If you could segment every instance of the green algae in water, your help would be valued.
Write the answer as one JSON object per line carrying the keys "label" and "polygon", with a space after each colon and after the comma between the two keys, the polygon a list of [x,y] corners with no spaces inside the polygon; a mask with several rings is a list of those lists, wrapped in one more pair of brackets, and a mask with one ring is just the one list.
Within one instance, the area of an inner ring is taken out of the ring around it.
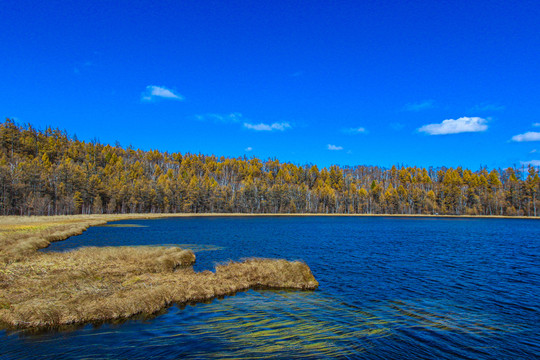
{"label": "green algae in water", "polygon": [[[296,357],[300,356],[317,357],[335,357],[352,356],[363,352],[366,346],[370,346],[371,341],[391,335],[387,322],[380,323],[372,317],[367,317],[340,302],[317,293],[295,293],[279,291],[250,291],[248,296],[232,297],[223,302],[214,303],[208,310],[213,310],[216,315],[204,314],[205,321],[191,326],[189,332],[200,338],[212,338],[218,336],[227,342],[228,348],[208,356],[214,358],[230,357],[230,350],[235,348],[234,357],[243,358],[258,358],[268,356],[268,354],[289,354],[294,353]],[[346,321],[332,321],[339,316]],[[329,318],[321,317],[322,314],[329,315]]]}
{"label": "green algae in water", "polygon": [[[227,344],[225,348],[210,354],[204,353],[205,358],[265,358],[271,353],[278,357],[293,353],[298,357],[329,358],[356,357],[365,352],[380,347],[382,343],[414,329],[422,329],[423,333],[438,336],[446,334],[486,334],[494,331],[493,325],[486,314],[475,314],[459,312],[456,306],[443,301],[423,300],[409,301],[391,300],[372,303],[377,306],[362,309],[320,292],[294,292],[264,290],[260,291],[249,291],[246,295],[230,297],[223,301],[214,302],[199,314],[204,320],[188,326],[188,332],[197,338],[218,338]],[[505,332],[502,324],[496,331]]]}

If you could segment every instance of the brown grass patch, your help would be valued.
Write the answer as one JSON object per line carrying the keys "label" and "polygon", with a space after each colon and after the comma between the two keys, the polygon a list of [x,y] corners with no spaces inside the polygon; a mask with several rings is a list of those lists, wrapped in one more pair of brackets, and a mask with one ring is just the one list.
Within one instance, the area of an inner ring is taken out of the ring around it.
{"label": "brown grass patch", "polygon": [[153,314],[174,303],[199,302],[253,288],[315,289],[319,285],[305,263],[280,260],[254,259],[217,266],[215,272],[205,271],[201,273],[194,272],[191,266],[195,260],[194,252],[176,247],[112,247],[102,248],[90,247],[62,253],[41,253],[34,250],[47,246],[51,241],[61,240],[80,233],[90,226],[105,223],[104,217],[91,218],[87,217],[66,217],[61,219],[37,220],[24,223],[17,219],[10,222],[0,221],[0,323],[16,328],[45,328],[63,325],[123,319],[138,314]]}
{"label": "brown grass patch", "polygon": [[31,216],[27,217],[21,216],[0,216],[0,262],[8,262],[15,261],[32,253],[36,250],[48,246],[50,242],[64,240],[71,236],[81,235],[89,226],[103,225],[110,221],[130,219],[144,219],[164,217],[169,217],[172,215],[154,214],[131,214],[127,215],[84,215],[62,216]]}

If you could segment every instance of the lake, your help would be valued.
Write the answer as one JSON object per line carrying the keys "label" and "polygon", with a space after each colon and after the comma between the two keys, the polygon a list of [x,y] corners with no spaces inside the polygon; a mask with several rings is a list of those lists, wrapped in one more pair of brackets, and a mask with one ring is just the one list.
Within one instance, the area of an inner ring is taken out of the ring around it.
{"label": "lake", "polygon": [[87,325],[65,331],[39,333],[1,332],[0,358],[15,359],[37,357],[49,359],[100,358],[256,358],[265,357],[288,358],[433,359],[531,359],[540,357],[540,221],[520,219],[413,218],[386,217],[195,217],[120,221],[108,226],[90,228],[84,234],[53,244],[43,251],[65,251],[83,246],[176,245],[194,250],[197,257],[195,270],[214,269],[215,264],[250,257],[301,259],[309,265],[320,286],[317,291],[250,291],[201,304],[171,307],[155,316],[114,323]]}

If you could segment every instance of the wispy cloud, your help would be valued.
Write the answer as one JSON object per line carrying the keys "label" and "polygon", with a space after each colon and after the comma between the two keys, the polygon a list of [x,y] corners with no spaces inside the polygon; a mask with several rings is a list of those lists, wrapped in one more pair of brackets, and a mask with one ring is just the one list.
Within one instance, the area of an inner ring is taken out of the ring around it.
{"label": "wispy cloud", "polygon": [[[265,123],[253,123],[248,119],[244,117],[242,113],[235,112],[227,114],[210,113],[194,115],[194,119],[201,121],[210,121],[215,123],[234,124],[242,123],[242,126],[247,129],[255,131],[284,131],[293,127],[287,122],[277,122],[269,124]],[[249,147],[244,150],[251,151],[253,148]]]}
{"label": "wispy cloud", "polygon": [[525,132],[527,133],[520,134],[513,136],[511,140],[515,142],[525,142],[536,141],[540,141],[540,132]]}
{"label": "wispy cloud", "polygon": [[358,127],[356,128],[349,128],[344,130],[345,133],[354,134],[363,134],[367,133],[367,130],[363,127]]}
{"label": "wispy cloud", "polygon": [[480,112],[497,111],[501,111],[505,109],[505,106],[494,104],[485,103],[481,103],[474,106],[471,110],[471,111],[476,112]]}
{"label": "wispy cloud", "polygon": [[389,127],[395,131],[398,131],[402,130],[405,126],[404,124],[400,123],[392,123],[388,126],[391,126]]}
{"label": "wispy cloud", "polygon": [[531,160],[529,161],[521,161],[520,163],[523,165],[528,166],[530,165],[536,167],[540,167],[540,160]]}
{"label": "wispy cloud", "polygon": [[202,121],[210,121],[228,123],[236,123],[241,121],[243,116],[241,113],[220,114],[214,113],[209,113],[205,114],[195,115],[195,119]]}
{"label": "wispy cloud", "polygon": [[344,147],[331,144],[328,144],[327,147],[328,150],[335,151],[339,151],[344,149],[342,148]]}
{"label": "wispy cloud", "polygon": [[535,127],[540,127],[540,123],[538,121],[537,123],[533,123],[532,126]]}
{"label": "wispy cloud", "polygon": [[171,90],[164,87],[158,86],[150,85],[146,87],[146,91],[142,94],[141,99],[143,101],[153,101],[158,98],[170,99],[182,101],[184,98],[182,95],[178,94]]}
{"label": "wispy cloud", "polygon": [[432,100],[425,100],[420,102],[414,103],[409,103],[404,106],[402,110],[405,111],[411,111],[416,112],[433,108],[435,107],[434,101]]}
{"label": "wispy cloud", "polygon": [[469,132],[482,132],[488,129],[487,120],[479,117],[462,117],[457,119],[448,119],[443,121],[439,124],[428,124],[423,126],[418,129],[419,132],[424,132],[430,135],[436,135],[455,134]]}
{"label": "wispy cloud", "polygon": [[299,71],[295,72],[289,75],[292,77],[298,77],[303,75],[305,73],[302,71]]}
{"label": "wispy cloud", "polygon": [[534,149],[530,151],[531,154],[534,153],[538,152],[537,151],[537,149]]}
{"label": "wispy cloud", "polygon": [[275,131],[273,130],[282,131],[283,131],[292,127],[291,126],[288,122],[276,123],[269,124],[261,123],[255,124],[244,122],[243,126],[248,129],[256,131]]}
{"label": "wispy cloud", "polygon": [[250,152],[254,149],[252,147],[248,147],[246,148],[245,149],[246,152]]}
{"label": "wispy cloud", "polygon": [[81,68],[86,68],[94,66],[94,63],[90,61],[84,61],[86,62],[78,63],[74,68],[74,73],[76,74],[80,74],[81,72]]}

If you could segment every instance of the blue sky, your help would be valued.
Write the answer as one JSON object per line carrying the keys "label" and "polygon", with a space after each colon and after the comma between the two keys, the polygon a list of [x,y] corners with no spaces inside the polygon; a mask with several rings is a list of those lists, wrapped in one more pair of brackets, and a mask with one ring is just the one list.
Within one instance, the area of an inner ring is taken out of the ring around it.
{"label": "blue sky", "polygon": [[474,169],[540,163],[540,3],[536,1],[339,1],[252,1],[46,1],[1,1],[0,115],[42,128],[49,125],[63,129],[83,140],[99,139],[103,143],[132,145],[136,148],[235,156],[273,157],[295,163],[358,165],[462,166]]}

